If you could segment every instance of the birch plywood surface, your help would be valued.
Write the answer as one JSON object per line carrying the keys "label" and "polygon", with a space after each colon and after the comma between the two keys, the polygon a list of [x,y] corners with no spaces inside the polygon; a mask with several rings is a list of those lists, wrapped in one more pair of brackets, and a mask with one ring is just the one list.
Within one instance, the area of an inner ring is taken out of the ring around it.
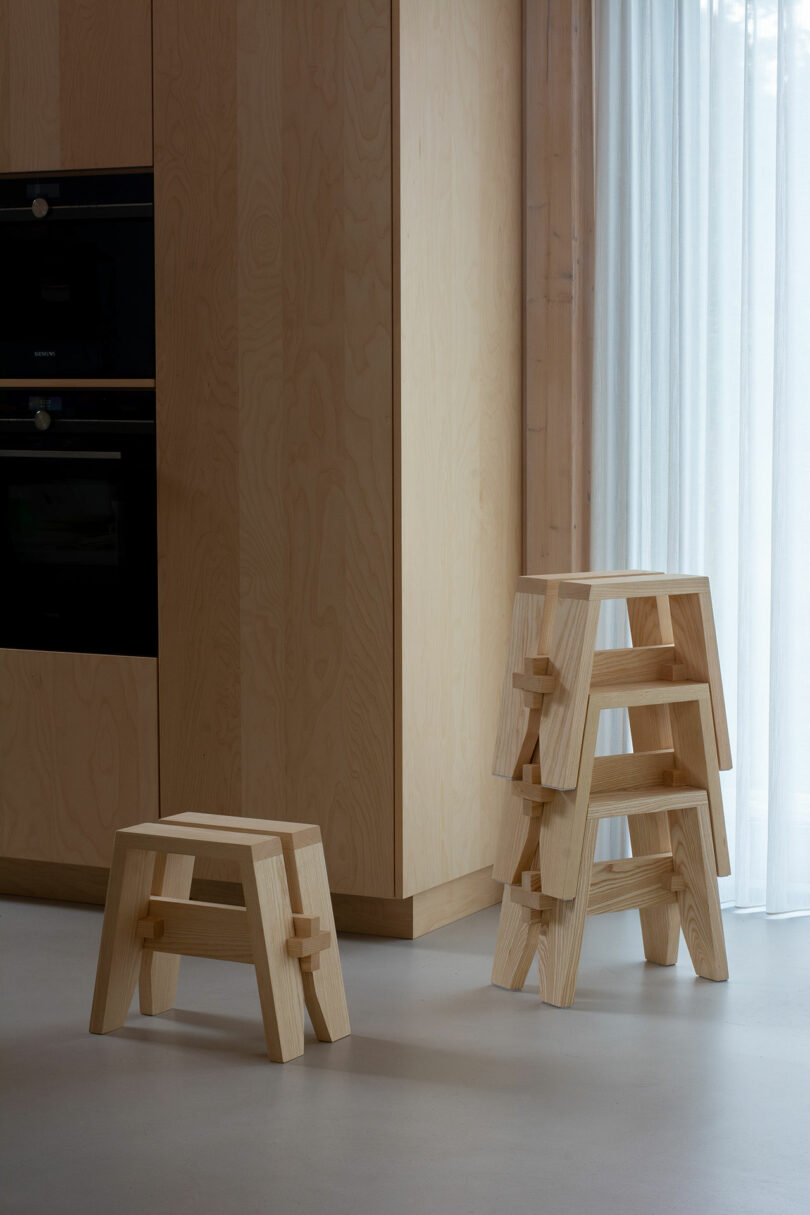
{"label": "birch plywood surface", "polygon": [[157,762],[157,685],[155,659],[145,658],[0,649],[0,855],[83,866],[108,866],[116,829],[158,817]]}
{"label": "birch plywood surface", "polygon": [[0,172],[40,171],[148,166],[152,161],[152,127],[151,0],[31,0],[0,0]]}
{"label": "birch plywood surface", "polygon": [[521,422],[520,343],[521,313],[521,5],[518,1],[435,0],[398,5],[400,217],[401,398],[400,409],[402,636],[401,673],[402,814],[401,894],[406,896],[492,864],[499,818],[510,789],[489,773],[516,580],[520,568]]}
{"label": "birch plywood surface", "polygon": [[163,0],[155,9],[155,139],[158,348],[162,790],[166,813],[190,810],[301,820],[321,825],[333,890],[385,897],[394,894],[392,311],[390,10],[384,0],[280,3]]}

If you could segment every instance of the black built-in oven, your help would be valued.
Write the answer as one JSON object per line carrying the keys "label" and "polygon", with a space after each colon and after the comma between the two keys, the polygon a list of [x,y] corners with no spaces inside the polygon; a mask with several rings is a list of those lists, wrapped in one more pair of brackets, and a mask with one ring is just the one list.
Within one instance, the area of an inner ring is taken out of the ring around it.
{"label": "black built-in oven", "polygon": [[71,389],[38,390],[0,389],[0,559],[4,589],[0,599],[0,647],[154,656],[157,652],[155,395],[153,391]]}
{"label": "black built-in oven", "polygon": [[155,374],[153,197],[153,175],[141,173],[0,178],[0,377],[21,379],[67,377],[98,378],[153,378]]}

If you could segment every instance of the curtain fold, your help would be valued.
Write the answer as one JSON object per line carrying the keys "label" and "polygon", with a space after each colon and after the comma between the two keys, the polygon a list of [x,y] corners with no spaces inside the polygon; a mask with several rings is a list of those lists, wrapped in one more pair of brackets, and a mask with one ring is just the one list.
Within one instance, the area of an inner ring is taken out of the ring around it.
{"label": "curtain fold", "polygon": [[[810,373],[810,155],[810,0],[595,0],[596,231],[592,499],[592,567],[707,572],[711,579],[735,763],[723,782],[734,872],[720,887],[724,899],[779,912],[810,908],[810,728]],[[605,644],[626,644],[626,623],[617,615],[605,621]]]}

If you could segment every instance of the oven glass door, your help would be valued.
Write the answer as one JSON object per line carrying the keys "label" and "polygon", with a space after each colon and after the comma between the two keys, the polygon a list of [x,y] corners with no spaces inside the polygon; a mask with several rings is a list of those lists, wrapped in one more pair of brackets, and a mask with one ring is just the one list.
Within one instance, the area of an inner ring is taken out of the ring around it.
{"label": "oven glass door", "polygon": [[17,436],[12,444],[3,439],[0,456],[2,551],[8,590],[0,604],[0,643],[2,647],[142,655],[156,655],[155,485],[154,440],[141,437],[117,444],[113,436],[99,436],[93,441],[46,449]]}
{"label": "oven glass door", "polygon": [[[154,242],[151,176],[125,174],[117,176],[79,176],[45,180],[0,179],[0,262],[3,280],[0,295],[0,377],[19,379],[71,377],[153,379],[155,372],[154,302]],[[44,213],[38,219],[33,204],[40,204]]]}
{"label": "oven glass door", "polygon": [[3,226],[3,290],[0,294],[0,365],[4,377],[26,378],[71,376],[143,378],[154,377],[154,331],[151,221],[138,219],[55,221]]}

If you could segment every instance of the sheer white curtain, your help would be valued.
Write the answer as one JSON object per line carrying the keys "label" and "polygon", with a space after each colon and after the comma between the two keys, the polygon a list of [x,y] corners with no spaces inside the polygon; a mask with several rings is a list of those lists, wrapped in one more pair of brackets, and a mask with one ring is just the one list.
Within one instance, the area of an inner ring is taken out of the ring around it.
{"label": "sheer white curtain", "polygon": [[810,906],[810,299],[810,0],[595,0],[596,244],[592,568],[648,568],[710,574],[735,762],[723,783],[734,873],[722,883],[722,898],[780,913]]}

